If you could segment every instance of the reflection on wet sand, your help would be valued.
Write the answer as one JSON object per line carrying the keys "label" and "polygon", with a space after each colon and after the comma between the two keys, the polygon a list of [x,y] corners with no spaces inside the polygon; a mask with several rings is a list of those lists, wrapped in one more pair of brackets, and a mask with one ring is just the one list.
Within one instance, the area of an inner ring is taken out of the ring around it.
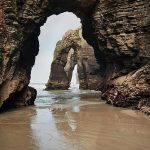
{"label": "reflection on wet sand", "polygon": [[78,146],[78,149],[85,150],[92,150],[90,149],[99,150],[107,150],[111,149],[120,150],[126,150],[130,149],[134,150],[135,149],[146,150],[150,149],[150,145],[148,144],[150,141],[150,135],[149,131],[150,127],[150,122],[146,119],[137,114],[138,117],[131,116],[122,112],[122,110],[118,108],[114,108],[110,106],[108,106],[104,104],[100,104],[98,105],[91,105],[83,106],[80,108],[80,112],[78,113],[68,109],[56,112],[54,114],[55,119],[58,120],[62,117],[67,121],[57,123],[57,128],[59,131],[61,133],[75,145]]}
{"label": "reflection on wet sand", "polygon": [[0,114],[0,149],[3,150],[25,150],[29,149],[30,150],[34,150],[38,148],[38,146],[36,142],[33,138],[32,135],[31,126],[30,128],[32,118],[35,114],[36,116],[36,111],[33,109],[18,109],[18,110],[7,112]]}
{"label": "reflection on wet sand", "polygon": [[[143,115],[135,111],[118,108],[113,107],[100,102],[98,98],[93,96],[88,97],[88,93],[77,95],[76,94],[72,96],[68,93],[63,95],[61,91],[61,95],[57,93],[53,93],[51,100],[48,104],[44,98],[44,104],[39,97],[40,101],[37,100],[36,106],[26,108],[18,109],[14,111],[6,112],[0,115],[0,149],[5,150],[13,150],[11,149],[20,150],[150,150],[150,120]],[[47,100],[51,98],[47,96]]]}

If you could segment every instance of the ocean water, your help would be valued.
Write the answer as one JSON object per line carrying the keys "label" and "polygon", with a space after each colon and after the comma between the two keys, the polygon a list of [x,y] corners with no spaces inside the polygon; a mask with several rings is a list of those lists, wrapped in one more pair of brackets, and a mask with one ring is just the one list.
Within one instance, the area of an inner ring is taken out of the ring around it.
{"label": "ocean water", "polygon": [[35,102],[35,106],[21,108],[8,111],[4,113],[0,114],[0,149],[3,150],[70,150],[150,150],[150,119],[142,114],[140,112],[122,108],[116,108],[106,104],[100,100],[100,92],[87,90],[79,90],[76,85],[68,90],[46,91],[42,90],[45,88],[44,84],[31,84],[31,86],[35,87],[38,92],[37,98]]}

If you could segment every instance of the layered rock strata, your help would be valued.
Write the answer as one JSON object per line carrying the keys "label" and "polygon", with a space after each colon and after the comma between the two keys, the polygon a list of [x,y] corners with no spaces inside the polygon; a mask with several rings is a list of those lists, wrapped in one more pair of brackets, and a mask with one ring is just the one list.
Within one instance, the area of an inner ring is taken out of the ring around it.
{"label": "layered rock strata", "polygon": [[66,89],[68,89],[70,86],[72,75],[75,65],[77,65],[78,78],[79,82],[79,88],[82,89],[89,89],[96,90],[101,79],[100,70],[99,71],[100,66],[97,64],[93,48],[83,39],[82,34],[82,30],[80,29],[76,29],[78,30],[71,30],[65,33],[65,34],[62,39],[63,40],[58,41],[54,53],[54,58],[51,67],[51,71],[48,83],[46,84],[47,90]]}
{"label": "layered rock strata", "polygon": [[[141,72],[142,80],[141,80],[147,89],[143,88],[145,94],[150,85],[147,81],[146,74],[149,73],[150,51],[150,16],[149,18],[150,10],[150,0],[74,0],[21,0],[1,0],[0,3],[0,107],[2,107],[4,103],[11,104],[14,99],[11,99],[12,95],[20,95],[24,89],[28,87],[32,66],[34,65],[35,57],[38,53],[39,48],[38,37],[40,33],[40,28],[44,23],[48,16],[68,11],[75,13],[77,16],[81,18],[83,29],[83,35],[87,42],[93,46],[97,60],[101,67],[101,75],[103,79],[99,85],[99,89],[102,90],[103,94],[107,93],[106,100],[109,101],[109,91],[111,91],[115,86],[118,93],[121,90],[116,81],[123,76],[129,77],[134,72]],[[135,95],[137,103],[143,102],[142,96],[140,96],[140,91],[137,91],[138,94]],[[124,89],[128,91],[131,96],[134,92],[127,85]],[[149,108],[149,93],[144,103]],[[139,76],[132,76],[132,80],[136,81]],[[141,71],[143,67],[147,67],[147,72]],[[122,81],[127,82],[125,77]],[[125,98],[121,100],[126,103]]]}

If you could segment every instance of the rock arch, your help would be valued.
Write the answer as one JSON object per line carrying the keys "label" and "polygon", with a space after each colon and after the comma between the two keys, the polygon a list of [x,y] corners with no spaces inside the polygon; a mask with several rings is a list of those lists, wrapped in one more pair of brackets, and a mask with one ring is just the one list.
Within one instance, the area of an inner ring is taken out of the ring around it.
{"label": "rock arch", "polygon": [[[35,57],[38,53],[39,44],[38,41],[38,36],[40,33],[40,26],[42,26],[49,15],[61,13],[65,11],[71,11],[81,18],[83,27],[83,37],[94,47],[97,60],[101,65],[101,72],[104,79],[99,88],[108,95],[104,97],[111,103],[115,105],[116,95],[108,92],[116,86],[116,94],[123,85],[125,90],[130,92],[130,94],[137,90],[136,85],[140,90],[136,92],[139,94],[137,97],[135,93],[136,100],[132,99],[137,105],[143,98],[146,99],[150,95],[145,91],[149,91],[149,73],[150,67],[149,65],[150,45],[149,41],[150,37],[149,31],[150,27],[150,19],[149,15],[150,13],[149,0],[136,0],[131,2],[128,0],[113,1],[115,0],[25,0],[1,0],[0,5],[0,83],[0,106],[9,104],[14,105],[19,102],[24,105],[30,104],[30,100],[32,99],[31,93],[28,87],[32,66],[34,65]],[[115,79],[128,74],[129,76],[140,69],[141,74],[134,74],[132,81],[117,82]],[[131,97],[126,94],[124,100],[120,101],[119,106],[123,105],[127,106],[131,104],[136,105],[132,102],[130,102],[126,105],[125,101]],[[136,81],[140,81],[139,86],[133,82],[135,79],[139,79]],[[129,90],[130,88],[128,82],[131,82],[133,90]],[[23,95],[28,100],[18,98]],[[143,105],[147,105],[147,100],[144,100]],[[126,86],[124,86],[124,82],[127,82]],[[109,99],[109,95],[114,95]],[[140,80],[142,75],[143,80]],[[125,92],[119,91],[123,94]]]}
{"label": "rock arch", "polygon": [[65,90],[69,88],[71,83],[72,75],[75,65],[77,65],[79,84],[79,88],[82,89],[87,89],[96,90],[100,81],[101,81],[100,67],[97,63],[94,55],[94,51],[92,47],[89,45],[87,43],[83,38],[82,35],[82,28],[75,30],[70,30],[64,34],[63,38],[56,44],[56,48],[55,48],[53,61],[51,67],[51,71],[48,83],[47,84],[47,90],[65,89]]}

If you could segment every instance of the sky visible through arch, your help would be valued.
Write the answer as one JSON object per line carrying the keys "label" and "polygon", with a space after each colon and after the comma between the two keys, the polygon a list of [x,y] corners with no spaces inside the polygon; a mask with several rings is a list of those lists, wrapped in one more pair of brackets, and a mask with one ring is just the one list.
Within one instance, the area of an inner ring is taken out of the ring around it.
{"label": "sky visible through arch", "polygon": [[46,23],[41,28],[41,33],[39,37],[40,49],[38,56],[36,58],[35,64],[32,70],[31,77],[31,83],[46,83],[48,80],[50,72],[50,69],[51,63],[53,59],[53,55],[56,44],[59,40],[61,40],[64,33],[71,29],[76,29],[79,27],[81,27],[80,19],[76,17],[73,13],[66,12],[59,15],[53,15],[48,18]]}

